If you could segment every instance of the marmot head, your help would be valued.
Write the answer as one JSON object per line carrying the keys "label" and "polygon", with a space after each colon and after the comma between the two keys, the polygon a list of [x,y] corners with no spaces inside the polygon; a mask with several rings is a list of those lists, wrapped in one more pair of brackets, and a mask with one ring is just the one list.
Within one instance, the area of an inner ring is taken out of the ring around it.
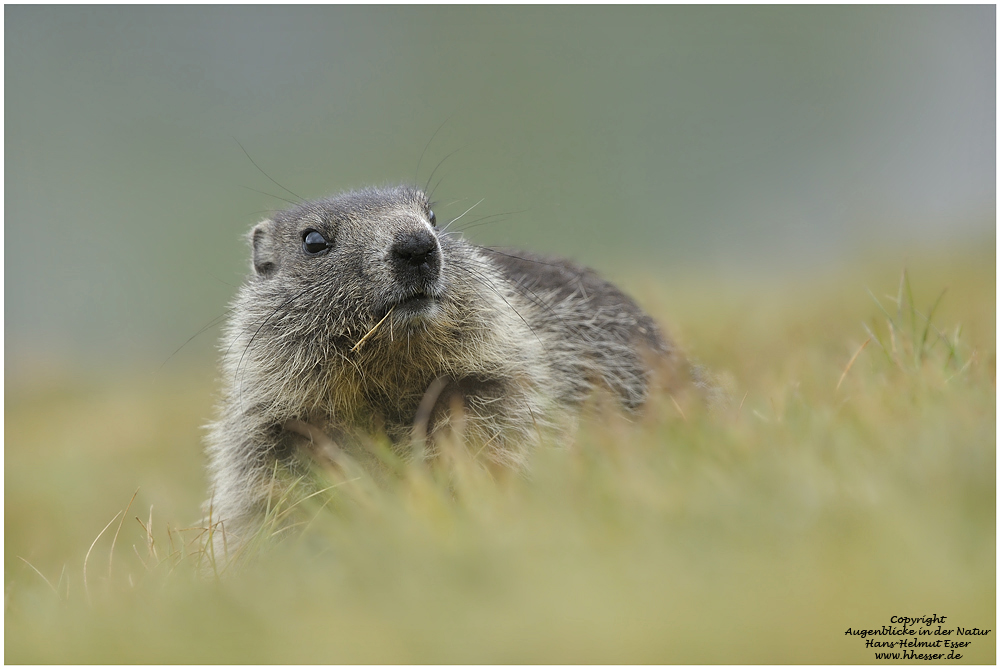
{"label": "marmot head", "polygon": [[417,189],[404,186],[384,189],[366,189],[305,203],[260,222],[250,233],[255,292],[290,301],[287,306],[269,305],[283,312],[310,313],[310,320],[339,324],[338,334],[356,336],[393,311],[393,324],[406,326],[433,321],[439,314],[448,286],[448,265],[427,195]]}

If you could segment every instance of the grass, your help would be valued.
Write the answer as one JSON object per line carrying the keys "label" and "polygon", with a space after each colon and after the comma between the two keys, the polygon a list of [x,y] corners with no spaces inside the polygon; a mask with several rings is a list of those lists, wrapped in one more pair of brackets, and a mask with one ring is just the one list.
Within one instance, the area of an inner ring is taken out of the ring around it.
{"label": "grass", "polygon": [[878,629],[894,616],[947,615],[947,627],[988,627],[990,636],[949,637],[972,641],[960,662],[996,662],[995,258],[992,251],[906,261],[862,263],[857,269],[736,285],[706,278],[633,277],[628,286],[720,380],[730,403],[711,412],[691,397],[659,397],[642,421],[604,420],[587,423],[568,447],[541,449],[533,458],[530,477],[492,477],[454,448],[437,468],[410,467],[380,486],[361,471],[324,482],[336,487],[292,506],[291,498],[275,506],[260,555],[217,577],[194,525],[205,488],[199,426],[211,413],[211,369],[180,370],[148,380],[6,382],[5,661],[15,663],[522,663],[787,663],[875,663],[874,651],[847,628]]}

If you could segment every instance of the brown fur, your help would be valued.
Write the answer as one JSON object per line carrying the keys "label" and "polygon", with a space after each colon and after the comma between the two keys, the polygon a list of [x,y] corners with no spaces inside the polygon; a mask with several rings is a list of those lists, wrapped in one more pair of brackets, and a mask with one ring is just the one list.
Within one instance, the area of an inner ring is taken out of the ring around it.
{"label": "brown fur", "polygon": [[[266,504],[275,467],[294,467],[296,454],[311,436],[324,435],[326,442],[346,447],[382,433],[405,455],[414,436],[432,446],[461,408],[463,438],[489,462],[518,468],[539,440],[572,428],[581,405],[598,389],[610,393],[627,413],[639,410],[648,395],[653,366],[677,360],[671,345],[634,302],[591,270],[561,260],[523,253],[509,254],[473,246],[454,234],[435,228],[427,197],[417,189],[403,187],[357,191],[302,205],[259,223],[250,234],[254,273],[238,291],[222,343],[222,396],[208,439],[215,520],[222,520],[231,544],[251,529]],[[317,232],[329,246],[307,245]]]}

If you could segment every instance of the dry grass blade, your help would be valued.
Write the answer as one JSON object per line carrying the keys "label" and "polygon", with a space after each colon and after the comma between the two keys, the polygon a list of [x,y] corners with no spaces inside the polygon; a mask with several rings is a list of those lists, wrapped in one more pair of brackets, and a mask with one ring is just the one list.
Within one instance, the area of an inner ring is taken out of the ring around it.
{"label": "dry grass blade", "polygon": [[[931,306],[926,316],[917,310],[917,314],[926,321],[924,332],[922,336],[922,346],[926,342],[928,334],[933,330],[938,339],[943,340],[946,346],[950,346],[951,342],[943,332],[934,325],[933,320],[934,315],[939,305],[947,290],[946,288],[942,292]],[[927,350],[929,351],[937,342],[936,340]]]}
{"label": "dry grass blade", "polygon": [[673,395],[669,395],[670,400],[678,411],[683,421],[687,423],[687,419],[682,409],[676,400]]}
{"label": "dry grass blade", "polygon": [[[69,581],[66,569],[66,565],[64,564],[60,572],[59,579],[56,584],[57,590],[61,589],[64,590],[63,600],[68,602],[69,598]],[[65,580],[65,586],[63,589],[62,585]]]}
{"label": "dry grass blade", "polygon": [[736,420],[738,420],[741,414],[741,411],[747,397],[748,397],[749,391],[750,390],[747,390],[742,398],[737,411]]}
{"label": "dry grass blade", "polygon": [[917,325],[915,307],[915,303],[913,299],[912,288],[910,283],[908,274],[904,268],[901,281],[902,281],[906,291],[906,298],[909,306],[910,322],[910,328],[911,338],[914,338],[917,330]]}
{"label": "dry grass blade", "polygon": [[973,353],[965,364],[954,374],[950,376],[946,379],[946,383],[950,383],[953,379],[965,373],[974,361],[976,357],[975,353]]}
{"label": "dry grass blade", "polygon": [[208,515],[206,520],[207,528],[206,526],[207,536],[205,542],[206,550],[203,550],[199,557],[199,567],[201,566],[202,558],[207,557],[211,564],[213,572],[218,579],[217,562],[217,557],[215,553],[215,539],[216,525],[214,521],[214,490],[211,499],[210,497]]}
{"label": "dry grass blade", "polygon": [[139,553],[137,548],[135,544],[133,544],[133,549],[137,557],[142,565],[147,572],[149,570],[149,566]]}
{"label": "dry grass blade", "polygon": [[121,519],[114,535],[109,553],[109,566],[108,577],[112,577],[113,558],[115,545],[126,516],[138,492],[138,487],[133,494],[125,510],[122,514]]}
{"label": "dry grass blade", "polygon": [[957,324],[955,328],[954,333],[951,338],[946,341],[949,353],[944,363],[945,368],[954,359],[956,358],[958,345],[959,345],[962,328],[961,324]]}
{"label": "dry grass blade", "polygon": [[171,530],[169,523],[166,523],[166,530],[168,542],[169,552],[168,550],[168,555],[175,555],[175,550]]}
{"label": "dry grass blade", "polygon": [[155,542],[152,535],[152,504],[150,510],[148,524],[144,524],[140,518],[136,515],[135,519],[145,531],[147,540],[147,549],[149,557],[152,557],[156,562],[160,562],[155,547]]}
{"label": "dry grass blade", "polygon": [[[919,345],[917,348],[917,359],[918,365],[924,354],[928,335],[933,326],[932,323],[933,315],[948,289],[944,289],[932,305],[928,312],[927,316],[920,315],[927,321],[923,331]],[[938,336],[947,342],[947,339],[938,332]]]}
{"label": "dry grass blade", "polygon": [[865,349],[872,339],[870,336],[856,351],[847,364],[836,386],[836,390],[838,390],[861,352]]}
{"label": "dry grass blade", "polygon": [[119,511],[100,532],[94,540],[86,553],[83,565],[83,579],[85,591],[89,601],[89,585],[87,577],[87,567],[90,555],[94,547],[101,537],[106,531],[118,518],[123,513]]}
{"label": "dry grass blade", "polygon": [[156,550],[155,541],[152,534],[153,520],[153,505],[150,506],[147,527],[147,537],[148,547],[154,559],[159,563],[159,558]]}
{"label": "dry grass blade", "polygon": [[871,340],[875,342],[878,347],[882,350],[889,362],[899,365],[898,360],[894,358],[890,351],[881,340],[874,328],[874,322],[871,328],[866,323],[862,322],[861,325]]}
{"label": "dry grass blade", "polygon": [[357,352],[360,348],[376,331],[389,317],[394,310],[394,306],[392,306],[383,318],[374,326],[352,347],[351,352]]}
{"label": "dry grass blade", "polygon": [[869,295],[873,300],[882,312],[886,317],[888,321],[893,322],[894,320],[893,316],[884,308],[880,301],[870,289],[866,288]]}
{"label": "dry grass blade", "polygon": [[[310,519],[303,525],[301,536],[305,537],[307,531],[320,516],[323,511],[328,505],[332,498],[328,497],[312,515]],[[315,492],[295,503],[298,504],[303,503],[311,498],[327,492],[342,485],[354,482],[361,480],[361,477],[355,477],[332,485]]]}
{"label": "dry grass blade", "polygon": [[49,587],[56,594],[57,598],[59,595],[58,591],[51,583],[42,573],[42,572],[24,558],[20,556],[16,556],[24,563],[40,576]]}

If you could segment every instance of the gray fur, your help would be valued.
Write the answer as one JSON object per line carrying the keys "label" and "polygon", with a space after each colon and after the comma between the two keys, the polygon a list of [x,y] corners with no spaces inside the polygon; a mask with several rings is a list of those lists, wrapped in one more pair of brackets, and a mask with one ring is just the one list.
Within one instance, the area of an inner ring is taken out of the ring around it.
{"label": "gray fur", "polygon": [[[222,520],[231,542],[251,529],[266,503],[275,466],[292,466],[303,441],[300,431],[287,429],[291,420],[315,427],[340,446],[363,442],[366,436],[384,434],[405,454],[417,421],[431,444],[448,429],[457,397],[464,409],[463,438],[491,462],[517,467],[543,436],[570,429],[582,403],[596,390],[608,390],[628,413],[640,409],[649,391],[653,366],[676,357],[654,322],[626,296],[592,271],[565,261],[522,253],[503,253],[470,245],[457,235],[432,227],[428,199],[417,189],[400,187],[357,191],[300,205],[257,224],[250,234],[253,273],[238,292],[222,342],[222,389],[219,410],[208,437],[213,494],[211,504],[214,520]],[[303,239],[307,230],[319,231],[332,246],[315,257],[306,252]]]}

